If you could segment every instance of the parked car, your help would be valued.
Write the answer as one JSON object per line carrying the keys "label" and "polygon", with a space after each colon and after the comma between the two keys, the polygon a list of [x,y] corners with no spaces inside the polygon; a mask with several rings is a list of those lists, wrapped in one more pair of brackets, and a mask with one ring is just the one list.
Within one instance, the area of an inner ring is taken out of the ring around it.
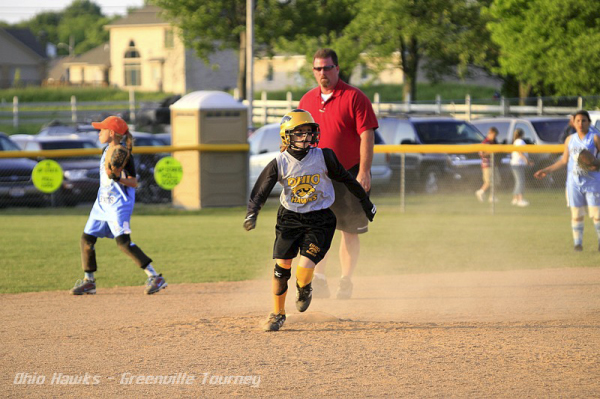
{"label": "parked car", "polygon": [[[515,129],[522,129],[524,132],[523,140],[528,144],[532,145],[555,144],[561,144],[560,137],[570,121],[568,116],[536,116],[524,117],[507,117],[485,118],[475,119],[471,123],[479,129],[484,134],[493,126],[498,129],[498,133],[497,140],[499,144],[512,144]],[[563,153],[530,153],[529,157],[535,164],[526,168],[526,173],[529,183],[537,185],[544,184],[551,186],[563,186],[566,179],[566,170],[564,169],[551,174],[545,179],[537,182],[532,176],[535,171],[553,164]],[[508,165],[510,161],[510,154],[505,154],[500,162],[504,165]]]}
{"label": "parked car", "polygon": [[66,124],[61,122],[57,120],[54,120],[47,124],[42,127],[38,134],[40,136],[63,136],[67,135],[74,134],[88,133],[97,135],[99,131],[90,124],[85,124],[81,123],[75,124]]}
{"label": "parked car", "polygon": [[[38,206],[42,205],[48,201],[48,196],[41,192],[33,185],[32,178],[32,174],[37,162],[26,158],[0,158],[0,207],[13,206]],[[21,148],[5,134],[0,132],[0,151],[21,151]]]}
{"label": "parked car", "polygon": [[172,142],[171,135],[171,133],[158,133],[154,134],[155,137],[156,138],[164,142],[164,145],[170,146]]}
{"label": "parked car", "polygon": [[165,146],[170,145],[170,139],[167,141],[166,137],[162,134],[157,134],[142,132],[133,131],[132,133],[134,140],[135,146]]}
{"label": "parked car", "polygon": [[[401,116],[397,117],[384,117],[379,119],[379,130],[386,144],[400,145],[445,144],[474,144],[481,143],[485,137],[473,126],[467,122],[449,117],[414,117]],[[456,183],[462,181],[470,181],[476,178],[481,182],[481,160],[478,153],[454,154],[434,154],[405,153],[405,170],[406,186],[408,190],[422,191],[429,194],[437,193],[445,183]],[[399,186],[401,171],[401,155],[395,153],[391,158],[391,165],[393,173],[392,184]]]}
{"label": "parked car", "polygon": [[138,180],[138,187],[136,191],[136,200],[146,203],[164,203],[172,201],[171,191],[160,188],[154,178],[154,170],[157,162],[164,157],[171,155],[167,153],[147,154],[136,153],[135,147],[165,146],[169,145],[164,138],[154,134],[142,132],[132,132],[134,140],[134,158]]}
{"label": "parked car", "polygon": [[[137,127],[144,126],[171,125],[171,115],[170,106],[181,98],[181,95],[174,95],[165,98],[159,102],[155,103],[148,103],[142,106],[142,108],[135,113],[136,118],[135,123]],[[129,112],[124,112],[123,117],[126,122],[131,122],[129,119]]]}
{"label": "parked car", "polygon": [[[248,141],[250,146],[249,175],[250,190],[253,187],[261,172],[267,165],[280,151],[281,140],[280,135],[280,127],[279,123],[272,123],[263,126],[250,135]],[[372,175],[372,190],[376,190],[385,188],[389,185],[392,172],[389,166],[387,154],[374,154],[371,171]],[[282,189],[281,185],[276,184],[271,194],[278,195]],[[375,138],[375,144],[383,144],[383,140],[377,132]]]}
{"label": "parked car", "polygon": [[[53,204],[61,206],[74,206],[81,202],[90,202],[95,200],[99,186],[99,155],[88,155],[90,156],[64,157],[54,159],[63,168],[63,179],[62,186],[53,195]],[[94,141],[73,135],[64,136],[14,135],[12,139],[25,151],[59,150],[64,149],[92,149],[99,148]],[[46,158],[41,157],[35,160],[39,161]]]}

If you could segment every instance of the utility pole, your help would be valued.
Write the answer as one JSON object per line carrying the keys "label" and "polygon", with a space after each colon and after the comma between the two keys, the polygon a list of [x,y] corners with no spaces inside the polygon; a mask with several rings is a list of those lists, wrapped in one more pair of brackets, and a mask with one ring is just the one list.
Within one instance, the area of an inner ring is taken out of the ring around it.
{"label": "utility pole", "polygon": [[57,48],[67,48],[69,52],[69,56],[72,57],[73,57],[74,53],[74,37],[75,36],[71,35],[69,37],[69,44],[63,43],[59,43],[57,44]]}

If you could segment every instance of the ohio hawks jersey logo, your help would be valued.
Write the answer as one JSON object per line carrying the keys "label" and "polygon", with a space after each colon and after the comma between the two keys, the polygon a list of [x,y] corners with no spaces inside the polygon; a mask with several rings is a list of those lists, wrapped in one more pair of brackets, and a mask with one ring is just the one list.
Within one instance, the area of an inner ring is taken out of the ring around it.
{"label": "ohio hawks jersey logo", "polygon": [[304,204],[318,200],[315,187],[320,181],[320,174],[315,174],[313,175],[307,175],[299,177],[290,177],[287,179],[287,183],[292,192],[291,201],[293,203]]}

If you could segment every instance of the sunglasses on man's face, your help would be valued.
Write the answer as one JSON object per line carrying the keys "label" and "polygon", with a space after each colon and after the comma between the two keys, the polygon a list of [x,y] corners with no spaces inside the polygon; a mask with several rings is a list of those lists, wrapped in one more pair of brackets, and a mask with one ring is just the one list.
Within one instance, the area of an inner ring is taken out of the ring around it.
{"label": "sunglasses on man's face", "polygon": [[327,72],[331,70],[337,66],[334,65],[326,65],[328,66],[318,67],[313,67],[313,70],[319,72],[321,72],[323,69],[326,73]]}

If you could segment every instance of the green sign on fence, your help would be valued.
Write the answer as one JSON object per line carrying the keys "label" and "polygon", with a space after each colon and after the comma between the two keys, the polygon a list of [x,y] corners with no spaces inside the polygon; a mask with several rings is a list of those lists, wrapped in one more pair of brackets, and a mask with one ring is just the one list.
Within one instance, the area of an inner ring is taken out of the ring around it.
{"label": "green sign on fence", "polygon": [[52,193],[58,189],[61,185],[63,180],[63,172],[61,167],[55,160],[43,160],[36,165],[32,173],[32,180],[36,188],[45,193]]}
{"label": "green sign on fence", "polygon": [[156,183],[162,188],[166,190],[172,190],[176,185],[180,183],[183,175],[183,171],[182,166],[180,162],[174,158],[169,156],[161,159],[156,165],[155,168],[154,175]]}

